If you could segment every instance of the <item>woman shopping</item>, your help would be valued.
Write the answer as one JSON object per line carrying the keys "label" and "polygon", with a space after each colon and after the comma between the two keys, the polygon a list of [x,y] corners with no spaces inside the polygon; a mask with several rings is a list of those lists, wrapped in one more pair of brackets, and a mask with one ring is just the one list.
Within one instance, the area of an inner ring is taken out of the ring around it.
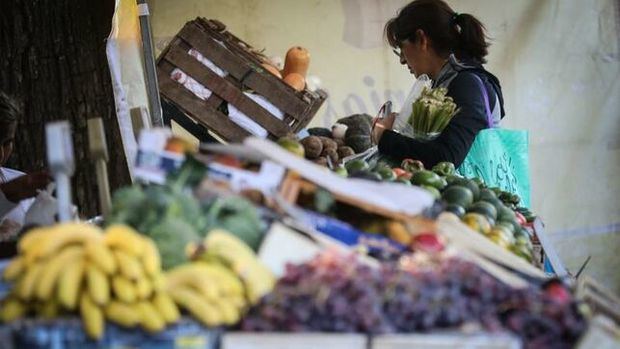
{"label": "woman shopping", "polygon": [[398,160],[409,158],[421,160],[429,168],[442,161],[453,162],[457,168],[463,162],[479,131],[488,128],[497,126],[504,115],[503,100],[501,89],[498,79],[483,68],[489,45],[486,39],[484,25],[470,14],[458,13],[442,0],[415,0],[400,10],[397,16],[388,21],[385,27],[385,34],[390,45],[399,57],[401,64],[406,65],[414,76],[425,74],[433,80],[433,88],[442,87],[447,88],[447,96],[451,97],[459,110],[439,136],[432,141],[419,141],[392,131],[395,115],[380,120],[374,127],[372,137],[377,144],[380,153]]}

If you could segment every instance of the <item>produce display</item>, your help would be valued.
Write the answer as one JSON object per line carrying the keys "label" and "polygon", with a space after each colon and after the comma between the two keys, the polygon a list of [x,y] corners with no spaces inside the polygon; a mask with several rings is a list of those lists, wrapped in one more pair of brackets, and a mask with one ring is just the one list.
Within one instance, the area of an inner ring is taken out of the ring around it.
{"label": "produce display", "polygon": [[[497,244],[529,262],[533,261],[533,249],[530,234],[526,227],[535,217],[529,209],[518,206],[521,200],[518,196],[494,187],[488,188],[480,178],[469,179],[457,175],[454,164],[447,162],[440,162],[428,170],[420,160],[406,159],[397,166],[381,160],[372,164],[360,159],[354,159],[334,170],[348,177],[368,180],[401,183],[405,185],[414,185],[424,189],[445,205],[444,209],[457,215],[467,226],[489,238]],[[322,136],[309,136],[301,140],[306,155],[322,144],[322,139],[328,139]],[[391,237],[395,234],[384,225],[371,225],[359,223],[357,226],[369,233],[381,233]],[[361,222],[365,219],[357,217],[356,221]]]}
{"label": "produce display", "polygon": [[99,338],[103,336],[105,319],[125,327],[139,326],[149,332],[159,332],[168,324],[176,322],[180,316],[179,311],[166,291],[160,263],[160,256],[154,242],[126,226],[114,225],[103,231],[94,226],[80,223],[68,223],[45,228],[38,228],[27,233],[18,243],[19,255],[13,259],[2,277],[13,284],[10,294],[3,300],[0,315],[3,322],[10,322],[29,315],[50,319],[72,313],[80,313],[85,331],[91,338]]}
{"label": "produce display", "polygon": [[[342,176],[418,186],[436,197],[433,213],[404,218],[344,200],[307,179],[289,173],[285,184],[301,188],[290,208],[264,193],[243,189],[236,193],[222,180],[209,178],[212,162],[251,172],[257,163],[227,154],[186,155],[186,161],[161,184],[138,184],[115,191],[111,213],[105,217],[104,228],[76,222],[32,229],[18,240],[18,254],[5,269],[2,278],[11,285],[9,293],[0,302],[0,322],[10,323],[26,319],[44,319],[53,323],[57,318],[80,316],[85,334],[91,339],[106,342],[117,330],[105,326],[107,322],[163,337],[175,332],[175,328],[188,321],[199,328],[259,332],[316,332],[382,334],[436,333],[442,329],[454,333],[513,332],[527,349],[573,347],[586,331],[588,310],[574,298],[569,288],[560,280],[525,275],[491,260],[482,263],[474,250],[450,242],[437,229],[434,211],[448,211],[459,217],[465,225],[526,260],[532,260],[532,245],[528,228],[536,216],[521,204],[518,196],[487,185],[479,179],[459,177],[454,165],[444,161],[427,170],[422,162],[409,158],[396,165],[386,161],[342,160],[367,149],[364,143],[369,119],[361,114],[342,119],[331,130],[315,129],[301,141],[288,136],[277,143],[298,156],[322,162]],[[273,274],[286,263],[264,253],[279,253],[271,248],[261,250],[261,257],[269,258],[269,268],[256,256],[266,232],[273,221],[282,221],[278,238],[298,233],[297,224],[342,241],[337,251],[316,243],[321,252],[304,263],[288,264],[279,280]],[[172,144],[167,151],[188,152],[186,145]],[[514,288],[499,280],[525,282],[524,288]]]}
{"label": "produce display", "polygon": [[385,264],[376,269],[363,264],[354,257],[325,252],[306,264],[289,265],[284,276],[278,280],[273,292],[264,297],[242,322],[241,328],[246,331],[301,331],[387,333],[423,332],[441,328],[449,328],[467,324],[476,324],[489,331],[504,329],[510,330],[522,338],[525,348],[571,348],[585,329],[586,324],[570,295],[559,283],[552,283],[541,289],[531,287],[524,290],[516,290],[504,285],[471,263],[452,258],[420,262],[412,257],[397,264]]}

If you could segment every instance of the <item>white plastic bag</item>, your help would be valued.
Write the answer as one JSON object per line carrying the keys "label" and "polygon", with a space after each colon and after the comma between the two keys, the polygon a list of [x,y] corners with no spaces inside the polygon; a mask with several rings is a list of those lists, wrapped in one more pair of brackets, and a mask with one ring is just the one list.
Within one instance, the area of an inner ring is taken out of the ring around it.
{"label": "white plastic bag", "polygon": [[412,105],[420,96],[424,88],[431,88],[432,84],[432,80],[426,75],[420,75],[416,80],[410,92],[405,100],[400,112],[396,118],[393,126],[393,130],[398,132],[404,135],[411,137],[413,136],[413,128],[408,124],[408,120],[412,112]]}
{"label": "white plastic bag", "polygon": [[[37,226],[42,226],[53,225],[56,221],[56,216],[58,212],[58,206],[56,198],[52,194],[55,188],[55,184],[51,183],[46,190],[39,192],[35,200],[26,213],[24,221],[24,226],[34,225]],[[77,209],[74,205],[72,208],[72,217],[77,218]]]}

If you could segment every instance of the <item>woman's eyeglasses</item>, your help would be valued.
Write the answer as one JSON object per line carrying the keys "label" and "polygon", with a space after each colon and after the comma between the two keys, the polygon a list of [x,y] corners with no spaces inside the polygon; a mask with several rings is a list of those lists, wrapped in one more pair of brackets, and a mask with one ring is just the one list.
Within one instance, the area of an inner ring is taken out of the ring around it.
{"label": "woman's eyeglasses", "polygon": [[392,50],[394,54],[400,58],[402,57],[402,52],[400,48],[393,48]]}

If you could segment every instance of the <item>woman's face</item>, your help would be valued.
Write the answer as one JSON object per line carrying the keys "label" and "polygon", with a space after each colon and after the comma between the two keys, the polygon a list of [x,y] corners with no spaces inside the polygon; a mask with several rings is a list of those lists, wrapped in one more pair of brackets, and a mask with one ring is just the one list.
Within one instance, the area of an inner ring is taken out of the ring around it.
{"label": "woman's face", "polygon": [[423,74],[431,76],[432,70],[432,61],[433,57],[429,48],[427,36],[422,31],[418,31],[415,42],[408,40],[401,42],[400,47],[400,63],[407,66],[412,74],[417,77]]}
{"label": "woman's face", "polygon": [[0,141],[0,166],[4,166],[12,154],[16,129],[16,122],[7,127],[6,131],[2,133]]}

